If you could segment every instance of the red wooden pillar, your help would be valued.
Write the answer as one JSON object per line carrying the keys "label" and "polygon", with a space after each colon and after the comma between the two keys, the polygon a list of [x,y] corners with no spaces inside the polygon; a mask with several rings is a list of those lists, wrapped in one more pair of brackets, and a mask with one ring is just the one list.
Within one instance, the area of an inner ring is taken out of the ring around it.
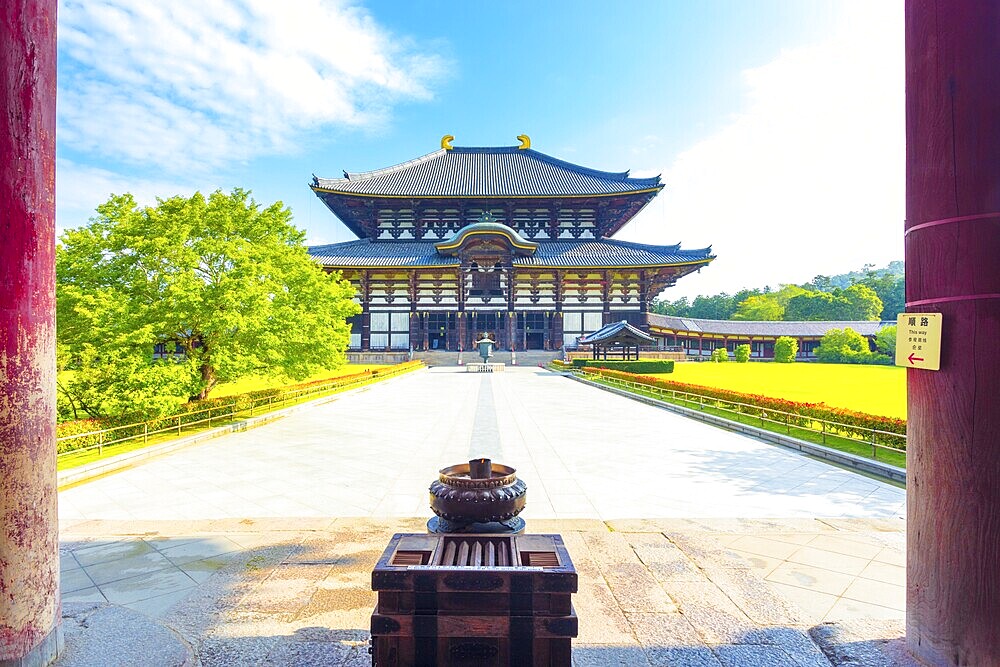
{"label": "red wooden pillar", "polygon": [[906,7],[906,311],[943,313],[941,371],[908,370],[907,642],[915,655],[932,665],[1000,666],[1000,319],[1000,4],[993,0],[908,0]]}
{"label": "red wooden pillar", "polygon": [[3,382],[0,397],[0,664],[49,664],[61,649],[55,425],[54,159],[55,155],[56,51],[56,0],[5,0],[0,5],[0,240],[0,378]]}

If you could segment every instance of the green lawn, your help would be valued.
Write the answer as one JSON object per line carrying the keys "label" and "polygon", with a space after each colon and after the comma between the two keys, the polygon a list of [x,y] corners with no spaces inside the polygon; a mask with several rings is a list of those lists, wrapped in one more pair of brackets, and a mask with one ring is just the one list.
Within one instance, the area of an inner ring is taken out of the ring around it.
{"label": "green lawn", "polygon": [[878,415],[906,418],[906,373],[903,367],[807,363],[782,364],[757,362],[746,363],[678,362],[673,373],[656,376],[669,380],[804,402],[823,402],[832,407],[840,407]]}

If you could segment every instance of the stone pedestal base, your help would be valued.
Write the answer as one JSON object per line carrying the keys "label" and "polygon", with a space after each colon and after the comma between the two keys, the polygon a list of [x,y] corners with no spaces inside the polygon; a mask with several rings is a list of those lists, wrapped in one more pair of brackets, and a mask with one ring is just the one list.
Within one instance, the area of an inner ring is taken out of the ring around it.
{"label": "stone pedestal base", "polygon": [[468,372],[503,372],[505,369],[505,364],[501,363],[471,363],[466,366]]}
{"label": "stone pedestal base", "polygon": [[460,533],[489,534],[513,534],[518,535],[524,533],[526,522],[518,516],[506,521],[498,522],[480,523],[476,522],[462,524],[435,516],[428,521],[427,528],[429,533],[445,533],[449,534]]}
{"label": "stone pedestal base", "polygon": [[36,647],[22,657],[14,659],[6,659],[0,658],[0,667],[45,667],[53,663],[62,652],[64,645],[64,639],[61,621],[55,626]]}

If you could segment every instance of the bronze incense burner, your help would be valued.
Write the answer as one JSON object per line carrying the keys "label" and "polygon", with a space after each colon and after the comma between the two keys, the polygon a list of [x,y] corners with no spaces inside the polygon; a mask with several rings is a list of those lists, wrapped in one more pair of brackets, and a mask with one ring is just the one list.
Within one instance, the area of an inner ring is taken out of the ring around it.
{"label": "bronze incense burner", "polygon": [[482,458],[472,460],[468,463],[449,466],[439,471],[439,478],[430,485],[430,506],[435,515],[428,524],[428,531],[436,533],[455,533],[462,532],[485,533],[521,533],[524,529],[524,521],[517,516],[524,508],[526,500],[526,484],[516,476],[514,468]]}

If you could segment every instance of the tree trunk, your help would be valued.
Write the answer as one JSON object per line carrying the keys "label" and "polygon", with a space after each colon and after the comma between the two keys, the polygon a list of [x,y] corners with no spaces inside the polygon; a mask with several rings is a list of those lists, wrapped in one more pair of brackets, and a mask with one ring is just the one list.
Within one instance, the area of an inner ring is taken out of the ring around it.
{"label": "tree trunk", "polygon": [[210,362],[204,362],[200,369],[202,381],[204,385],[201,391],[197,396],[197,400],[204,400],[217,383],[214,368]]}

